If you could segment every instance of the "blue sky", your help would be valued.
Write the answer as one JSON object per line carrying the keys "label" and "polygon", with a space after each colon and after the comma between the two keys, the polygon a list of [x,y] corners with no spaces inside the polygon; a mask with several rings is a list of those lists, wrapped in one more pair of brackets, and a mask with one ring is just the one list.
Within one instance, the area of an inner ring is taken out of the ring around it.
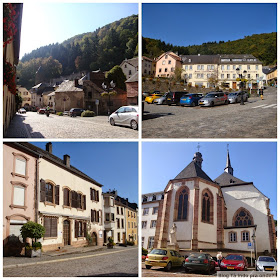
{"label": "blue sky", "polygon": [[23,8],[22,26],[21,35],[20,57],[29,52],[42,46],[54,43],[60,43],[76,35],[88,32],[93,32],[98,28],[120,19],[134,14],[138,14],[138,3],[50,3],[43,3],[39,1],[36,2],[32,1],[31,2],[25,1]]}
{"label": "blue sky", "polygon": [[[227,144],[229,144],[229,148],[231,163],[234,170],[233,176],[247,182],[253,182],[255,186],[265,195],[270,199],[270,209],[276,220],[277,216],[277,149],[276,142],[200,142],[200,149],[203,159],[202,168],[211,179],[213,180],[223,173],[226,166]],[[192,160],[197,148],[198,142],[142,142],[142,194],[157,191],[163,191],[170,179],[174,179]]]}
{"label": "blue sky", "polygon": [[277,31],[277,7],[275,3],[260,4],[244,4],[240,3],[226,4],[213,4],[204,3],[192,4],[149,4],[147,3],[142,5],[142,35],[149,38],[158,39],[174,45],[185,46],[200,44],[211,41],[224,41],[240,39],[253,34],[268,33]]}
{"label": "blue sky", "polygon": [[[128,198],[130,202],[138,203],[138,142],[58,142],[53,142],[53,154],[62,159],[64,154],[68,154],[70,157],[70,164],[77,168],[95,180],[103,185],[102,189],[104,193],[110,189],[113,190],[114,188],[118,191],[118,195],[125,198]],[[33,142],[31,143],[45,150],[46,142]]]}

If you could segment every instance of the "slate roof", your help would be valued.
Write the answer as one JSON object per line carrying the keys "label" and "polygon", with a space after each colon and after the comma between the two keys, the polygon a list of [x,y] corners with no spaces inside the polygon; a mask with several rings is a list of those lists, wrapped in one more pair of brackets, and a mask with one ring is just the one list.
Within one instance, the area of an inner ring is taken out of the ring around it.
{"label": "slate roof", "polygon": [[92,183],[100,187],[102,187],[102,184],[99,183],[78,169],[71,165],[70,164],[70,168],[65,165],[63,160],[56,156],[42,149],[27,142],[17,142],[19,143],[14,143],[15,145],[20,147],[24,149],[25,148],[26,148],[32,151],[57,164],[75,174]]}
{"label": "slate roof", "polygon": [[120,66],[125,63],[127,63],[131,65],[136,68],[138,67],[138,57],[137,57],[130,59],[126,59],[122,62]]}
{"label": "slate roof", "polygon": [[[218,64],[219,62],[219,56],[217,55],[181,55],[181,57],[184,65],[185,64]],[[190,62],[189,60],[190,58]]]}
{"label": "slate roof", "polygon": [[81,85],[79,84],[76,88],[75,83],[75,81],[72,81],[66,80],[62,82],[56,90],[55,92],[82,92],[83,90]]}
{"label": "slate roof", "polygon": [[193,161],[189,164],[189,165],[182,170],[174,179],[183,179],[194,178],[198,177],[204,179],[208,181],[213,182],[209,176]]}
{"label": "slate roof", "polygon": [[248,182],[243,181],[226,172],[224,172],[218,177],[213,181],[217,182],[221,187],[226,186],[234,186],[238,185],[247,184]]}
{"label": "slate roof", "polygon": [[125,81],[125,83],[134,82],[138,82],[138,71],[132,75],[129,79]]}

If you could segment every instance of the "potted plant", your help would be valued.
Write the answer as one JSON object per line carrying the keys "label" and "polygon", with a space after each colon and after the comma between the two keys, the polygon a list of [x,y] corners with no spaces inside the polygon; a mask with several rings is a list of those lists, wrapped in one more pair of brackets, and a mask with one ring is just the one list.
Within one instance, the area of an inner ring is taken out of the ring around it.
{"label": "potted plant", "polygon": [[38,243],[37,240],[43,237],[45,233],[45,228],[41,225],[37,223],[30,221],[29,221],[21,227],[21,234],[24,240],[28,238],[30,238],[32,242],[31,244],[27,243],[26,242],[25,249],[25,255],[29,257],[32,257],[41,256],[41,251],[42,245],[39,241]]}
{"label": "potted plant", "polygon": [[108,249],[112,249],[114,246],[115,245],[116,245],[114,242],[112,237],[109,237],[108,240],[107,247]]}

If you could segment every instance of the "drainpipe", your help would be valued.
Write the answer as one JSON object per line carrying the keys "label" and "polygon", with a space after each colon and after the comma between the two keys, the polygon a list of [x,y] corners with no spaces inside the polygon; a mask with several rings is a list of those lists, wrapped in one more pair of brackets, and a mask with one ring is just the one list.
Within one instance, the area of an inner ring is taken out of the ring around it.
{"label": "drainpipe", "polygon": [[35,195],[35,221],[36,223],[40,223],[39,218],[39,211],[40,193],[40,185],[39,172],[39,168],[40,158],[42,158],[42,157],[39,153],[39,156],[37,160],[36,161],[36,174]]}

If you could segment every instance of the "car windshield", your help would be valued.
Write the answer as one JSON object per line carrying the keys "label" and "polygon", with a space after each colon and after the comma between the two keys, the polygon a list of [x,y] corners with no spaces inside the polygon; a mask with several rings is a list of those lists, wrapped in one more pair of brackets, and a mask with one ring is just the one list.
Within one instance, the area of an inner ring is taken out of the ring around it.
{"label": "car windshield", "polygon": [[271,257],[259,257],[259,261],[266,262],[275,262],[275,259]]}
{"label": "car windshield", "polygon": [[203,259],[205,259],[206,255],[205,257],[205,254],[197,253],[194,253],[190,254],[191,255],[187,258]]}
{"label": "car windshield", "polygon": [[168,93],[169,92],[164,93],[163,97],[165,97],[169,94]]}
{"label": "car windshield", "polygon": [[167,253],[167,251],[166,250],[158,249],[153,249],[150,253],[150,254],[161,255],[166,255]]}
{"label": "car windshield", "polygon": [[235,260],[242,261],[243,260],[242,256],[238,255],[229,255],[224,259],[229,260]]}
{"label": "car windshield", "polygon": [[239,93],[235,92],[234,93],[230,93],[229,96],[235,96]]}
{"label": "car windshield", "polygon": [[205,97],[208,98],[212,98],[216,96],[216,94],[212,93],[207,94]]}

